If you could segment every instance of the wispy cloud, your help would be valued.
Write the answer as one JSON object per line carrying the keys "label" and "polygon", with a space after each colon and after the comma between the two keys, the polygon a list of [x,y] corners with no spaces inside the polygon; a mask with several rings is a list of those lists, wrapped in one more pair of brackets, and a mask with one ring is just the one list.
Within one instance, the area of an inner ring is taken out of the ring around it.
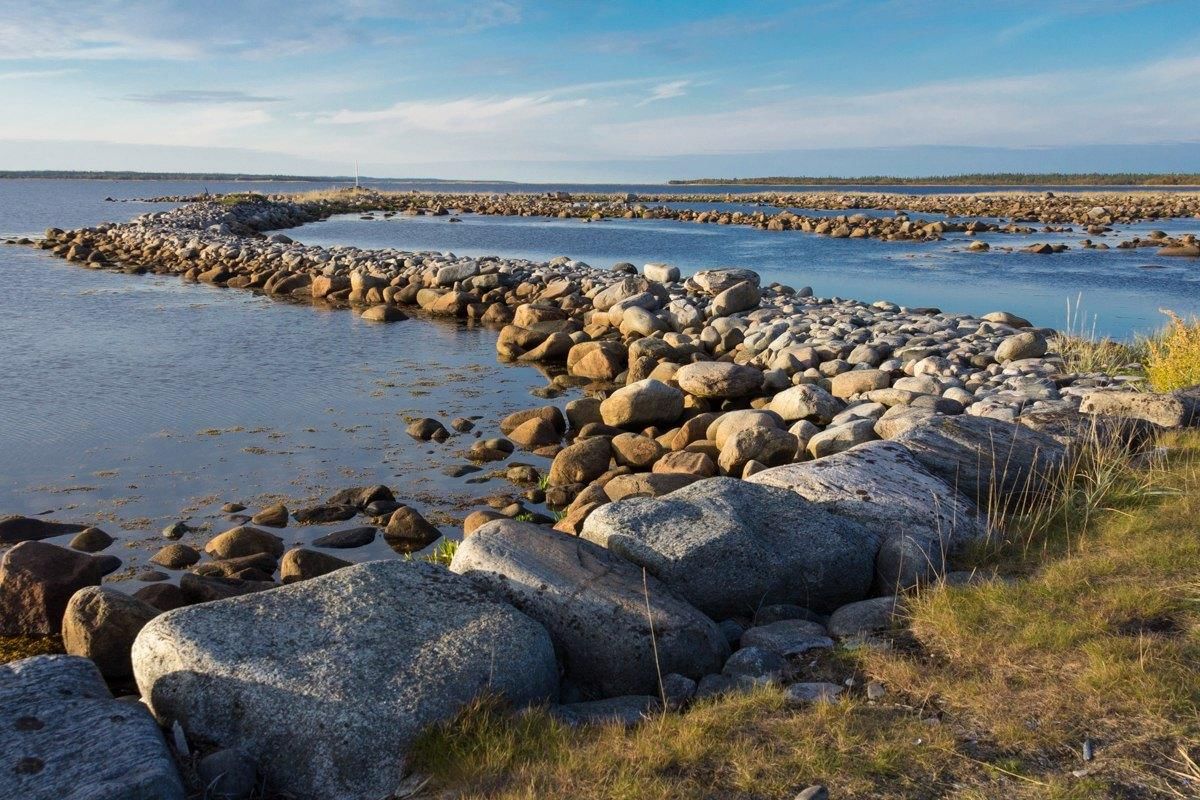
{"label": "wispy cloud", "polygon": [[155,105],[196,105],[254,103],[271,103],[280,102],[285,98],[250,94],[244,91],[232,90],[191,90],[179,89],[145,93],[137,93],[126,95],[124,99],[140,103]]}
{"label": "wispy cloud", "polygon": [[643,106],[655,102],[683,96],[687,94],[687,88],[693,83],[689,80],[676,80],[656,84],[649,95],[637,104]]}
{"label": "wispy cloud", "polygon": [[78,70],[70,69],[58,69],[54,70],[38,70],[20,71],[0,72],[0,81],[14,80],[33,80],[48,79],[65,76],[76,72]]}
{"label": "wispy cloud", "polygon": [[336,125],[357,125],[385,122],[399,124],[409,128],[450,133],[489,131],[503,125],[518,125],[536,119],[585,107],[588,102],[585,98],[557,99],[551,94],[504,97],[470,97],[446,101],[404,101],[376,111],[358,111],[342,110],[317,116],[317,122]]}

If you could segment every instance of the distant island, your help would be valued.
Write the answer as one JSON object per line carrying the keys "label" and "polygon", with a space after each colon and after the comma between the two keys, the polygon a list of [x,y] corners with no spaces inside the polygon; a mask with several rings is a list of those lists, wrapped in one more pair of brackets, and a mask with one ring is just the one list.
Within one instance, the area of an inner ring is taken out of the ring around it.
{"label": "distant island", "polygon": [[1185,186],[1200,185],[1200,174],[1196,173],[976,173],[969,174],[913,177],[878,176],[844,177],[780,176],[745,178],[704,178],[668,181],[669,185],[857,185],[882,186],[954,185],[1036,186],[1040,185],[1073,186]]}

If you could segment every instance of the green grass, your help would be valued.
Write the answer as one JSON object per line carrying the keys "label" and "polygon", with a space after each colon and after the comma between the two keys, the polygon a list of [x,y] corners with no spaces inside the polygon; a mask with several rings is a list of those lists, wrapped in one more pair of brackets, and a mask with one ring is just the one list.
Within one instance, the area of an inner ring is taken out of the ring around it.
{"label": "green grass", "polygon": [[[1170,461],[1147,471],[1100,451],[1084,456],[1045,506],[1008,518],[985,558],[1011,577],[965,587],[934,586],[909,599],[909,623],[890,649],[841,649],[803,679],[878,680],[888,689],[882,701],[872,704],[856,689],[836,704],[790,709],[777,689],[701,702],[683,714],[662,714],[630,730],[614,726],[564,727],[543,710],[515,713],[492,701],[480,701],[451,723],[428,730],[413,753],[414,769],[431,777],[430,790],[445,798],[787,798],[813,782],[826,783],[835,798],[1099,798],[1200,796],[1200,580],[1200,433],[1168,438]],[[1083,763],[1080,753],[1085,738],[1094,744],[1095,760]]]}

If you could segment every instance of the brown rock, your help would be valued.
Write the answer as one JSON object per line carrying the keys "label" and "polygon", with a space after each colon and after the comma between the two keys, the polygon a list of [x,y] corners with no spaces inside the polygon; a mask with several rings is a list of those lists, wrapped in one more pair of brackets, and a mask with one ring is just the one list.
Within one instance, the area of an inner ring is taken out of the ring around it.
{"label": "brown rock", "polygon": [[91,556],[42,542],[26,541],[16,545],[0,558],[0,634],[11,635],[43,636],[57,634],[61,629],[63,613],[72,595],[83,587],[99,585],[102,575],[100,562]]}
{"label": "brown rock", "polygon": [[183,569],[198,563],[201,557],[200,553],[188,545],[174,543],[163,547],[151,558],[150,562],[169,569]]}
{"label": "brown rock", "polygon": [[384,531],[385,541],[396,551],[403,554],[415,552],[428,546],[441,537],[440,531],[415,510],[407,506],[402,506],[393,512]]}
{"label": "brown rock", "polygon": [[659,443],[653,439],[639,434],[631,433],[623,433],[612,438],[611,447],[614,458],[617,464],[627,466],[634,470],[647,470],[662,456],[663,449]]}
{"label": "brown rock", "polygon": [[252,523],[258,525],[264,525],[269,527],[282,528],[286,527],[289,519],[289,512],[285,504],[279,503],[266,508],[254,515],[251,519]]}
{"label": "brown rock", "polygon": [[132,675],[130,652],[133,642],[141,628],[161,611],[149,603],[110,588],[93,586],[81,589],[74,594],[67,605],[62,622],[63,643],[67,653],[92,659],[106,678],[126,678]]}
{"label": "brown rock", "polygon": [[240,526],[215,536],[204,546],[204,551],[215,559],[225,559],[262,553],[267,553],[277,558],[281,556],[284,550],[283,540],[276,535],[248,526]]}
{"label": "brown rock", "polygon": [[288,584],[326,574],[346,566],[350,566],[351,562],[317,551],[306,548],[299,547],[286,551],[280,564],[281,583]]}
{"label": "brown rock", "polygon": [[72,549],[88,553],[100,552],[110,546],[114,541],[113,537],[97,527],[90,527],[83,530],[72,539],[69,545]]}
{"label": "brown rock", "polygon": [[524,449],[531,450],[550,445],[556,444],[560,438],[560,434],[549,421],[538,418],[533,418],[524,422],[514,429],[506,432],[511,440]]}
{"label": "brown rock", "polygon": [[167,611],[186,606],[188,602],[179,586],[167,583],[157,583],[141,587],[135,592],[134,597],[145,602],[161,611]]}
{"label": "brown rock", "polygon": [[573,484],[586,484],[599,477],[608,469],[611,451],[610,438],[597,436],[583,440],[564,448],[555,458],[549,471],[548,482],[550,486],[563,486]]}
{"label": "brown rock", "polygon": [[481,526],[496,519],[505,519],[505,515],[495,511],[485,510],[479,510],[471,513],[464,520],[463,524],[464,536],[470,535]]}
{"label": "brown rock", "polygon": [[15,516],[0,521],[0,544],[9,544],[26,541],[36,541],[60,535],[77,533],[88,527],[82,524],[62,523],[21,516]]}
{"label": "brown rock", "polygon": [[676,451],[664,455],[654,463],[652,472],[663,474],[682,474],[691,475],[701,478],[708,478],[717,475],[717,467],[709,456],[703,453]]}

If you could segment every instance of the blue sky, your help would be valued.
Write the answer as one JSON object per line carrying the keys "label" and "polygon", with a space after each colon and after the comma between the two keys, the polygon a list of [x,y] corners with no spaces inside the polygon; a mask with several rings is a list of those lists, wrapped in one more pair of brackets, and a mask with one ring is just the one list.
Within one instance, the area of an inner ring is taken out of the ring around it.
{"label": "blue sky", "polygon": [[292,0],[168,2],[164,0],[0,0],[0,169],[118,169],[349,173],[356,158],[370,175],[531,180],[653,180],[704,175],[929,173],[1000,170],[1200,170],[1200,0],[1044,0],[1025,2],[812,0],[808,2],[534,2],[530,0],[353,0],[338,3]]}

